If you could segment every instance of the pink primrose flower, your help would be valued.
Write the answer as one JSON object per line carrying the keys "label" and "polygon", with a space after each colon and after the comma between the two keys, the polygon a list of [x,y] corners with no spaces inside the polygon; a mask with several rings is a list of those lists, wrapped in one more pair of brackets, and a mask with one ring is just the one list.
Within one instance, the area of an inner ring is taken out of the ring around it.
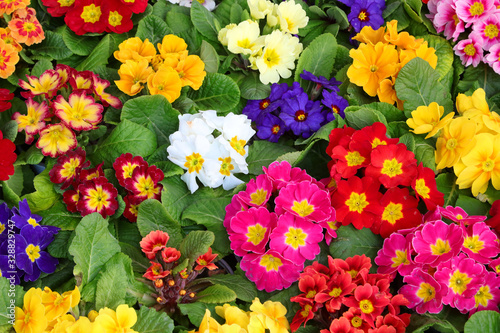
{"label": "pink primrose flower", "polygon": [[417,268],[409,275],[404,277],[403,281],[407,284],[400,289],[399,294],[403,295],[410,303],[407,307],[414,309],[417,313],[422,314],[426,312],[433,313],[439,313],[443,308],[442,298],[447,292],[447,288],[445,284],[439,282],[429,274],[425,272],[421,269]]}
{"label": "pink primrose flower", "polygon": [[308,175],[306,171],[299,168],[292,168],[289,162],[285,161],[280,162],[274,162],[270,164],[268,168],[264,167],[263,168],[264,173],[269,177],[273,184],[273,189],[280,189],[285,186],[289,183],[295,183],[305,181],[311,182],[313,179]]}
{"label": "pink primrose flower", "polygon": [[479,222],[467,228],[463,244],[462,251],[468,255],[471,258],[481,263],[486,264],[490,262],[492,258],[496,257],[500,252],[499,240],[497,236],[485,222]]}
{"label": "pink primrose flower", "polygon": [[487,216],[469,216],[462,208],[458,207],[446,206],[448,207],[438,207],[439,213],[443,216],[453,221],[458,223],[463,226],[471,225],[477,222],[481,222],[486,220]]}
{"label": "pink primrose flower", "polygon": [[482,40],[476,35],[470,34],[468,39],[463,40],[457,43],[453,48],[456,54],[461,58],[462,64],[466,66],[470,66],[472,64],[475,68],[479,64],[483,57]]}
{"label": "pink primrose flower", "polygon": [[437,12],[433,19],[433,22],[437,32],[439,33],[444,32],[445,37],[448,39],[453,39],[453,41],[456,41],[460,34],[465,31],[464,22],[457,15],[456,11],[455,0],[445,0],[437,3]]}
{"label": "pink primrose flower", "polygon": [[441,0],[429,0],[427,4],[427,6],[429,10],[429,14],[426,14],[426,17],[430,19],[432,21],[434,21],[434,18],[437,13],[437,9],[438,5],[443,1]]}
{"label": "pink primrose flower", "polygon": [[326,232],[325,235],[325,241],[327,245],[330,245],[332,239],[336,238],[337,236],[336,230],[341,226],[340,222],[336,221],[336,213],[335,209],[332,209],[332,213],[330,217],[325,220],[318,223],[318,224],[324,228]]}
{"label": "pink primrose flower", "polygon": [[409,275],[416,266],[411,258],[410,251],[411,242],[408,242],[404,235],[397,233],[393,233],[392,235],[384,240],[383,247],[379,250],[375,259],[375,263],[379,266],[377,272],[380,274],[392,274],[398,271],[403,276]]}
{"label": "pink primrose flower", "polygon": [[488,51],[491,47],[500,43],[500,12],[497,12],[490,15],[484,19],[477,22],[473,25],[473,33],[479,37],[482,41],[482,45],[484,50]]}
{"label": "pink primrose flower", "polygon": [[489,54],[485,55],[484,61],[490,65],[497,74],[500,74],[500,43],[499,44],[492,46],[489,50]]}
{"label": "pink primrose flower", "polygon": [[233,217],[239,212],[241,211],[245,211],[249,209],[249,206],[242,202],[239,196],[235,195],[232,199],[230,204],[226,206],[225,210],[226,212],[223,224],[229,234],[233,233],[232,229],[230,227],[230,222]]}
{"label": "pink primrose flower", "polygon": [[491,14],[496,8],[493,0],[457,0],[455,3],[457,16],[466,23],[466,27],[468,27],[472,24],[483,20]]}
{"label": "pink primrose flower", "polygon": [[484,275],[484,280],[479,287],[477,292],[474,297],[475,301],[475,307],[469,311],[469,315],[471,315],[478,311],[487,310],[492,310],[498,312],[498,305],[500,302],[500,278],[493,272],[487,272],[485,276]]}
{"label": "pink primrose flower", "polygon": [[249,206],[258,207],[266,205],[273,191],[273,184],[266,175],[260,175],[255,179],[250,180],[247,185],[246,190],[238,193],[239,199],[244,203]]}
{"label": "pink primrose flower", "polygon": [[497,275],[500,275],[500,258],[498,258],[496,259],[491,261],[488,265],[488,267],[494,271]]}

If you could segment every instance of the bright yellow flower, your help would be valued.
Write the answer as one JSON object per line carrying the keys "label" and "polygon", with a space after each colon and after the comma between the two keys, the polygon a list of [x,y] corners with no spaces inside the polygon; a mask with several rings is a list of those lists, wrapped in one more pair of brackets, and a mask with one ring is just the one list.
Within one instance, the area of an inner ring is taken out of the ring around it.
{"label": "bright yellow flower", "polygon": [[441,169],[454,166],[459,161],[460,157],[465,155],[474,147],[475,143],[476,126],[475,122],[464,117],[460,117],[452,120],[448,125],[444,127],[439,138],[437,139],[435,157],[437,165],[436,169]]}
{"label": "bright yellow flower", "polygon": [[45,308],[42,303],[42,290],[38,288],[31,288],[24,296],[23,309],[16,307],[15,310],[15,321],[14,328],[17,333],[43,333],[48,324],[47,318],[45,316]]}
{"label": "bright yellow flower", "polygon": [[489,129],[491,133],[495,135],[500,133],[500,118],[499,114],[493,111],[491,111],[489,115],[482,115],[482,119],[485,126],[485,128]]}
{"label": "bright yellow flower", "polygon": [[120,76],[120,80],[114,81],[118,88],[123,92],[130,96],[133,96],[139,93],[144,87],[147,82],[149,76],[153,73],[153,69],[149,65],[147,59],[143,59],[138,62],[130,60],[128,60],[120,66],[118,73]]}
{"label": "bright yellow flower", "polygon": [[216,312],[220,317],[225,319],[227,325],[236,324],[243,328],[247,327],[249,323],[249,316],[246,312],[235,306],[232,306],[228,304],[224,304],[223,306],[218,306],[215,308]]}
{"label": "bright yellow flower", "polygon": [[417,57],[421,58],[429,63],[430,66],[435,69],[437,62],[438,58],[435,52],[435,48],[429,47],[427,42],[423,42],[418,48],[414,49],[400,50],[400,66],[401,68],[405,65],[411,60]]}
{"label": "bright yellow flower", "polygon": [[394,88],[395,83],[395,79],[396,78],[392,77],[391,78],[385,79],[381,81],[378,89],[377,90],[377,95],[380,101],[388,103],[392,105],[396,102],[397,103],[397,107],[401,110],[403,110],[403,104],[404,102],[399,99]]}
{"label": "bright yellow flower", "polygon": [[119,45],[119,50],[114,52],[114,57],[121,62],[124,63],[128,60],[141,61],[139,60],[145,59],[150,63],[156,54],[156,50],[153,44],[147,39],[144,40],[144,42],[138,37],[133,37],[126,40]]}
{"label": "bright yellow flower", "polygon": [[54,320],[53,328],[50,333],[66,333],[69,328],[69,327],[73,326],[75,322],[75,318],[70,314],[67,314]]}
{"label": "bright yellow flower", "polygon": [[75,307],[79,303],[80,299],[80,292],[77,286],[73,291],[69,291],[62,294],[62,295],[57,292],[53,292],[50,288],[46,287],[45,288],[42,294],[42,301],[45,307],[45,316],[49,322],[64,314],[68,312],[70,308]]}
{"label": "bright yellow flower", "polygon": [[387,28],[387,32],[385,33],[384,38],[386,42],[404,49],[415,49],[419,47],[419,42],[412,36],[407,32],[402,32],[398,33],[397,25],[398,21],[397,20],[393,20],[386,23]]}
{"label": "bright yellow flower", "polygon": [[61,123],[53,124],[46,127],[40,131],[40,137],[36,145],[38,149],[42,149],[42,153],[46,156],[57,157],[76,147],[77,143],[76,137],[74,133],[68,128]]}
{"label": "bright yellow flower", "polygon": [[219,327],[218,333],[247,333],[247,330],[236,324],[230,324],[232,325],[226,324],[224,324]]}
{"label": "bright yellow flower", "polygon": [[396,74],[398,67],[398,55],[394,45],[387,45],[380,42],[375,45],[367,44],[362,44],[356,49],[351,49],[349,53],[350,57],[353,58],[353,63],[348,69],[347,74],[351,82],[359,86],[362,86],[365,92],[371,96],[375,96],[380,84],[382,80]]}
{"label": "bright yellow flower", "polygon": [[262,327],[270,331],[270,333],[288,333],[290,327],[287,319],[286,318],[286,308],[279,302],[266,301],[263,305],[258,298],[255,298],[250,308],[252,312],[250,315],[249,333],[251,328],[256,329],[256,333],[258,331],[265,332],[258,327]]}
{"label": "bright yellow flower", "polygon": [[67,333],[88,333],[92,332],[93,328],[93,324],[87,317],[81,316],[80,316],[78,320],[71,326],[67,328]]}
{"label": "bright yellow flower", "polygon": [[470,109],[474,109],[478,110],[484,114],[489,116],[490,110],[486,100],[485,92],[482,88],[478,88],[480,89],[475,90],[471,97],[464,94],[458,94],[456,101],[456,107],[459,114],[463,114]]}
{"label": "bright yellow flower", "polygon": [[196,332],[203,333],[218,333],[219,331],[220,325],[215,319],[211,317],[211,312],[207,309],[203,318],[200,324],[199,330]]}
{"label": "bright yellow flower", "polygon": [[495,189],[500,190],[500,136],[487,133],[481,133],[476,136],[477,142],[473,149],[466,155],[462,157],[462,161],[466,167],[460,174],[456,181],[460,189],[472,187],[472,193],[475,197],[480,193],[484,193],[487,189],[490,178]]}
{"label": "bright yellow flower", "polygon": [[172,34],[164,36],[162,43],[158,43],[158,49],[161,55],[164,59],[170,56],[179,57],[181,52],[187,50],[187,44],[183,39]]}
{"label": "bright yellow flower", "polygon": [[387,44],[387,43],[384,37],[386,31],[385,27],[380,27],[379,29],[375,30],[370,26],[366,26],[361,29],[361,30],[357,35],[352,38],[362,43],[371,44],[375,45],[380,42]]}
{"label": "bright yellow flower", "polygon": [[410,130],[416,134],[421,134],[428,133],[425,139],[433,136],[450,121],[453,117],[454,113],[452,112],[447,115],[442,119],[440,119],[444,113],[444,107],[440,106],[435,102],[431,102],[428,106],[419,106],[416,110],[411,112],[412,117],[406,121],[408,125],[413,130]]}
{"label": "bright yellow flower", "polygon": [[87,316],[90,321],[91,322],[93,323],[99,314],[97,311],[93,310],[91,310],[88,314]]}
{"label": "bright yellow flower", "polygon": [[149,76],[147,82],[149,91],[151,95],[162,94],[171,103],[177,99],[180,95],[182,86],[182,83],[178,73],[170,67],[160,67],[160,69],[155,73]]}
{"label": "bright yellow flower", "polygon": [[137,316],[136,311],[132,308],[125,304],[117,306],[116,312],[108,308],[100,309],[99,314],[95,320],[93,333],[137,333],[130,328],[135,324],[137,320]]}
{"label": "bright yellow flower", "polygon": [[187,53],[179,59],[175,67],[172,66],[177,72],[180,78],[183,87],[185,86],[189,86],[195,90],[198,90],[201,86],[207,73],[204,71],[205,65],[199,56],[195,55],[187,55]]}

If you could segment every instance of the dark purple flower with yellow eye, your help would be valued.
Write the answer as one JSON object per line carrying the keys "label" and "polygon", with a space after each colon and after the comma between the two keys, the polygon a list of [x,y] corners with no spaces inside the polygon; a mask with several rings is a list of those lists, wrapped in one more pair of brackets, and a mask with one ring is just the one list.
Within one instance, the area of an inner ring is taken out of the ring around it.
{"label": "dark purple flower with yellow eye", "polygon": [[314,102],[309,100],[307,94],[303,92],[295,95],[289,94],[291,90],[283,95],[284,101],[282,107],[282,111],[279,116],[283,120],[287,127],[291,129],[295,135],[301,135],[305,138],[309,137],[314,132],[318,130],[325,119],[322,113],[322,107],[319,101]]}
{"label": "dark purple flower with yellow eye", "polygon": [[347,100],[340,96],[335,92],[329,92],[324,90],[322,94],[323,96],[321,103],[326,106],[328,109],[326,119],[328,123],[336,118],[335,114],[339,114],[342,118],[346,118],[345,117],[344,109],[349,105]]}
{"label": "dark purple flower with yellow eye", "polygon": [[356,32],[360,32],[363,27],[367,26],[371,26],[376,31],[384,22],[382,15],[382,13],[385,7],[384,3],[380,1],[360,0],[358,1],[353,1],[351,11],[348,16],[348,19],[351,24]]}
{"label": "dark purple flower with yellow eye", "polygon": [[52,233],[45,230],[40,226],[32,227],[27,225],[21,229],[20,234],[15,235],[16,264],[18,268],[26,273],[24,277],[24,281],[33,281],[37,280],[42,272],[49,274],[54,272],[59,261],[43,250],[45,250],[52,241],[54,236]]}
{"label": "dark purple flower with yellow eye", "polygon": [[278,142],[279,138],[283,135],[287,128],[284,122],[279,118],[271,114],[267,114],[263,117],[262,117],[260,122],[257,122],[257,136],[261,139],[267,140],[271,142]]}
{"label": "dark purple flower with yellow eye", "polygon": [[12,215],[12,213],[5,202],[1,204],[0,205],[0,246],[4,240],[7,239],[8,229],[8,221]]}
{"label": "dark purple flower with yellow eye", "polygon": [[[0,255],[0,276],[10,279],[14,276],[14,282],[15,286],[20,284],[20,279],[24,273],[23,271],[20,271],[15,268],[15,264],[14,262],[9,260],[9,255]],[[10,257],[11,260],[13,258],[11,257]]]}
{"label": "dark purple flower with yellow eye", "polygon": [[274,83],[271,87],[271,91],[269,97],[261,100],[248,100],[246,105],[242,112],[244,114],[250,119],[255,122],[257,122],[265,115],[270,113],[274,111],[280,107],[282,103],[281,99],[283,95],[289,88],[286,83],[280,84]]}
{"label": "dark purple flower with yellow eye", "polygon": [[304,80],[310,81],[316,83],[317,85],[316,89],[318,89],[322,87],[334,91],[339,91],[339,87],[342,82],[338,81],[333,77],[329,80],[324,77],[325,76],[320,76],[318,77],[311,73],[305,70],[304,70],[302,74],[300,74],[300,77]]}
{"label": "dark purple flower with yellow eye", "polygon": [[53,234],[57,234],[59,228],[53,226],[41,225],[38,223],[42,221],[42,217],[38,215],[31,213],[31,210],[26,199],[19,202],[19,209],[15,207],[12,209],[13,215],[11,219],[15,222],[15,226],[19,229],[21,229],[27,225],[31,225],[33,227],[41,226],[44,230]]}

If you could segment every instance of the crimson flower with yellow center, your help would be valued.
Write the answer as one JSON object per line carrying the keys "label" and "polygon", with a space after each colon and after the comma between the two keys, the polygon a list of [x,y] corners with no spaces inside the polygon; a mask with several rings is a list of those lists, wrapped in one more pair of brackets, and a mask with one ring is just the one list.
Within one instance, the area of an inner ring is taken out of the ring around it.
{"label": "crimson flower with yellow center", "polygon": [[65,189],[69,187],[73,182],[79,179],[80,171],[84,168],[90,165],[89,161],[85,162],[86,154],[84,150],[80,146],[74,151],[70,151],[66,154],[58,158],[56,163],[49,173],[50,179],[52,183],[62,184],[61,189]]}
{"label": "crimson flower with yellow center", "polygon": [[164,177],[164,173],[160,169],[155,166],[141,166],[137,167],[133,170],[132,177],[125,179],[125,188],[133,193],[137,197],[141,199],[150,199],[154,198],[159,200],[161,195],[161,191],[163,186],[159,183]]}
{"label": "crimson flower with yellow center", "polygon": [[106,19],[108,18],[107,12],[107,3],[103,0],[81,0],[76,2],[73,8],[65,16],[65,22],[70,29],[78,35],[82,35],[89,32],[96,33],[104,32],[108,23]]}
{"label": "crimson flower with yellow center", "polygon": [[433,170],[429,168],[425,167],[420,163],[417,168],[417,175],[412,182],[411,187],[415,190],[415,194],[417,198],[422,198],[428,210],[434,210],[438,206],[442,206],[444,203],[444,194],[438,191],[436,183],[435,174]]}
{"label": "crimson flower with yellow center", "polygon": [[93,178],[91,181],[86,181],[78,186],[79,196],[79,200],[76,208],[81,212],[83,216],[96,212],[100,214],[104,219],[108,216],[113,215],[118,207],[118,203],[116,199],[118,193],[115,187],[104,177],[97,178]]}

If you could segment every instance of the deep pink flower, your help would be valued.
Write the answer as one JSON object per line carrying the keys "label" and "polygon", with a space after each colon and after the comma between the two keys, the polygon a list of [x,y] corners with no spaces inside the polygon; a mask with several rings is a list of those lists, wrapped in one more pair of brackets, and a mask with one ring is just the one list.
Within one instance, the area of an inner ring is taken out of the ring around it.
{"label": "deep pink flower", "polygon": [[489,263],[488,266],[491,269],[498,275],[500,275],[500,258],[497,258]]}
{"label": "deep pink flower", "polygon": [[433,267],[437,267],[441,263],[447,261],[458,254],[462,246],[464,237],[462,228],[455,224],[449,225],[441,221],[426,223],[421,230],[416,231],[412,243],[417,255],[414,259],[416,263],[429,264]]}
{"label": "deep pink flower", "polygon": [[462,208],[458,207],[446,206],[448,207],[438,207],[438,212],[443,216],[453,221],[458,223],[463,226],[468,226],[473,224],[477,222],[481,222],[486,220],[487,216],[469,216]]}
{"label": "deep pink flower", "polygon": [[500,74],[500,42],[499,44],[492,46],[489,51],[490,52],[489,54],[485,56],[484,61],[490,65],[497,74]]}
{"label": "deep pink flower", "polygon": [[273,191],[273,184],[266,175],[259,175],[254,179],[250,180],[247,185],[246,190],[238,193],[237,195],[242,202],[249,206],[258,207],[266,205]]}
{"label": "deep pink flower", "polygon": [[325,235],[325,241],[327,245],[330,245],[332,239],[337,237],[337,235],[336,231],[341,225],[341,223],[336,220],[336,213],[335,209],[332,209],[332,213],[330,217],[325,220],[318,223],[318,224],[324,228],[326,232]]}
{"label": "deep pink flower", "polygon": [[482,40],[482,46],[484,50],[488,51],[491,47],[500,43],[500,12],[496,12],[475,23],[473,26],[473,33],[478,36],[478,38]]}
{"label": "deep pink flower", "polygon": [[495,11],[495,0],[457,0],[455,3],[457,16],[466,23],[466,27],[468,27],[472,24],[483,20]]}
{"label": "deep pink flower", "polygon": [[456,11],[455,0],[443,0],[438,2],[436,8],[437,12],[433,19],[433,23],[438,33],[444,32],[445,37],[448,39],[453,39],[453,41],[456,41],[461,33],[465,31],[464,22],[457,16]]}
{"label": "deep pink flower", "polygon": [[495,272],[487,272],[475,295],[474,294],[475,304],[474,308],[469,311],[469,315],[471,315],[478,311],[487,310],[492,310],[498,312],[498,305],[500,302],[500,279]]}
{"label": "deep pink flower", "polygon": [[226,212],[225,217],[223,222],[223,226],[227,229],[228,234],[234,233],[230,227],[230,222],[233,217],[239,212],[241,211],[245,211],[249,209],[249,206],[242,202],[239,196],[235,195],[232,199],[230,204],[226,206],[225,210]]}
{"label": "deep pink flower", "polygon": [[410,303],[407,307],[414,308],[417,313],[422,314],[426,312],[433,313],[439,313],[443,308],[442,297],[447,294],[447,289],[446,285],[437,281],[432,276],[421,269],[417,268],[409,275],[405,276],[403,281],[407,284],[400,289],[399,293],[403,295]]}
{"label": "deep pink flower", "polygon": [[264,167],[263,168],[264,173],[269,177],[273,184],[273,189],[280,189],[285,186],[289,183],[295,183],[305,181],[312,181],[312,177],[307,174],[306,171],[299,168],[292,168],[289,162],[286,161],[278,162],[277,161],[270,164],[268,168]]}
{"label": "deep pink flower", "polygon": [[499,240],[497,236],[488,226],[485,222],[479,222],[467,228],[463,244],[462,251],[468,255],[471,258],[481,263],[486,264],[490,262],[492,258],[496,257],[500,252]]}
{"label": "deep pink flower", "polygon": [[397,271],[404,276],[409,275],[416,266],[411,257],[410,249],[411,243],[402,235],[398,233],[393,233],[390,237],[385,239],[383,245],[382,249],[379,250],[375,259],[375,263],[379,266],[377,272],[383,274],[392,274]]}
{"label": "deep pink flower", "polygon": [[279,290],[290,287],[292,283],[298,280],[301,271],[303,267],[295,264],[291,261],[282,257],[277,251],[270,250],[263,254],[255,254],[251,253],[244,256],[240,264],[241,269],[246,272],[247,278],[256,283],[257,290],[264,290],[268,292]]}
{"label": "deep pink flower", "polygon": [[459,42],[453,48],[456,54],[461,58],[462,64],[466,66],[470,66],[471,64],[475,67],[482,61],[483,55],[482,40],[477,36],[471,34],[469,39],[466,39]]}
{"label": "deep pink flower", "polygon": [[320,251],[319,243],[323,240],[323,228],[319,225],[311,222],[305,219],[286,212],[286,213],[280,216],[278,220],[277,226],[272,232],[270,236],[270,249],[275,250],[280,253],[286,258],[299,265],[303,264],[307,260],[313,260]]}

